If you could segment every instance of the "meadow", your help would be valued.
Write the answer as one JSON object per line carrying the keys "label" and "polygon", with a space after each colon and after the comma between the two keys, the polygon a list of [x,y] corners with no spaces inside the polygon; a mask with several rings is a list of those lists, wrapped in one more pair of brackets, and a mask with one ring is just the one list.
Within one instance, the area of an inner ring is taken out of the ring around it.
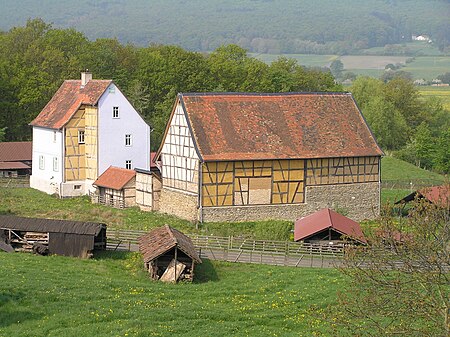
{"label": "meadow", "polygon": [[422,97],[435,97],[439,98],[442,102],[445,108],[450,111],[450,87],[438,87],[428,86],[424,86],[419,88],[419,91]]}
{"label": "meadow", "polygon": [[337,291],[344,283],[343,277],[337,270],[279,267],[218,262],[206,260],[196,268],[195,283],[167,284],[150,280],[142,269],[140,255],[135,253],[104,253],[87,260],[56,256],[44,257],[24,253],[10,254],[0,252],[0,337],[18,336],[66,336],[174,336],[329,336],[329,323],[321,318],[326,307],[334,304],[337,298]]}

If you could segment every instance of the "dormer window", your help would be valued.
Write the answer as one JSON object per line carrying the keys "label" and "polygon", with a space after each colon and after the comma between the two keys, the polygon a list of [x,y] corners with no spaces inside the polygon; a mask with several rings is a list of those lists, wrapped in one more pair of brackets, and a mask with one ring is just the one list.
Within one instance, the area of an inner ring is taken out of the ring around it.
{"label": "dormer window", "polygon": [[115,106],[113,107],[112,116],[114,118],[119,118],[119,107]]}
{"label": "dormer window", "polygon": [[85,131],[83,130],[79,130],[78,133],[78,143],[80,144],[84,144],[85,142]]}

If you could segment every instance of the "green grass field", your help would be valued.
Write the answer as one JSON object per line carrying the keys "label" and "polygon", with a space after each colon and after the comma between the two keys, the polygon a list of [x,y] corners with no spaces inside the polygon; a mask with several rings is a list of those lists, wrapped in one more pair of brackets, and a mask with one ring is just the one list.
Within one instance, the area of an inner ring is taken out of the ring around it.
{"label": "green grass field", "polygon": [[85,337],[98,336],[307,336],[328,336],[328,323],[320,319],[320,313],[329,305],[333,305],[337,297],[336,292],[344,283],[343,277],[335,270],[278,267],[206,261],[197,267],[195,281],[191,284],[166,284],[149,280],[141,268],[141,257],[135,253],[105,253],[90,260],[54,256],[46,257],[23,253],[10,254],[0,252],[0,337],[14,336]]}
{"label": "green grass field", "polygon": [[428,86],[424,86],[419,88],[419,91],[422,97],[430,97],[432,96],[437,97],[441,99],[445,108],[450,111],[450,87],[438,87]]}

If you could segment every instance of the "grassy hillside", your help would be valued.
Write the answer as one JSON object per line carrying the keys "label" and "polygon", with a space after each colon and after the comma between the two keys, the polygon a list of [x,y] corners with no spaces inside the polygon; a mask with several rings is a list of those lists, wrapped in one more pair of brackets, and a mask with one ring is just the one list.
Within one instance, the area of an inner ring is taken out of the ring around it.
{"label": "grassy hillside", "polygon": [[316,53],[325,49],[334,49],[338,52],[402,42],[412,34],[429,34],[434,40],[445,39],[445,25],[448,21],[448,2],[444,0],[410,0],[394,1],[376,0],[363,2],[356,0],[345,0],[337,2],[333,0],[318,0],[314,1],[300,0],[231,0],[227,1],[215,0],[204,1],[168,0],[93,1],[87,0],[74,1],[66,0],[55,1],[3,0],[0,15],[0,29],[7,30],[13,26],[23,25],[29,17],[40,17],[58,27],[72,27],[85,33],[89,38],[116,37],[123,42],[132,42],[143,46],[149,43],[176,44],[191,50],[212,50],[223,44],[236,43],[255,52],[290,53],[301,52]]}
{"label": "grassy hillside", "polygon": [[383,182],[394,181],[398,181],[421,182],[425,183],[429,182],[432,184],[438,184],[444,182],[445,177],[439,174],[416,167],[416,166],[396,158],[387,156],[387,157],[382,158],[381,167],[381,174]]}
{"label": "grassy hillside", "polygon": [[141,268],[142,263],[139,255],[134,253],[114,253],[104,254],[92,260],[83,260],[59,256],[43,257],[24,253],[8,254],[0,251],[1,270],[0,277],[0,336],[47,336],[51,337],[134,336],[317,336],[326,335],[328,323],[320,319],[319,312],[336,301],[336,292],[343,284],[342,276],[334,270],[307,269],[224,263],[206,261],[196,269],[196,281],[192,284],[166,284],[150,281]]}
{"label": "grassy hillside", "polygon": [[426,97],[431,97],[429,96],[437,97],[441,99],[445,108],[450,111],[450,87],[439,87],[425,86],[419,88],[419,93],[420,91],[421,96]]}

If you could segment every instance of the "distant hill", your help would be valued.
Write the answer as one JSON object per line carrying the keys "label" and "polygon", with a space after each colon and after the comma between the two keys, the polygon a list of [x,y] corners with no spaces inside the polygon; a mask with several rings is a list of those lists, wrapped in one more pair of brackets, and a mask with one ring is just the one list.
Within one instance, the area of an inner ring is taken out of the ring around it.
{"label": "distant hill", "polygon": [[15,26],[23,26],[28,18],[39,17],[59,28],[72,27],[84,33],[91,39],[116,37],[122,42],[129,42],[139,45],[154,43],[179,45],[186,49],[202,51],[212,50],[223,44],[235,43],[254,52],[265,53],[313,53],[317,54],[332,53],[340,54],[371,47],[408,42],[413,34],[427,34],[442,50],[450,46],[450,2],[446,0],[373,0],[369,1],[353,0],[193,0],[102,0],[98,1],[88,0],[46,0],[42,1],[28,0],[1,0],[0,29],[5,31]]}

